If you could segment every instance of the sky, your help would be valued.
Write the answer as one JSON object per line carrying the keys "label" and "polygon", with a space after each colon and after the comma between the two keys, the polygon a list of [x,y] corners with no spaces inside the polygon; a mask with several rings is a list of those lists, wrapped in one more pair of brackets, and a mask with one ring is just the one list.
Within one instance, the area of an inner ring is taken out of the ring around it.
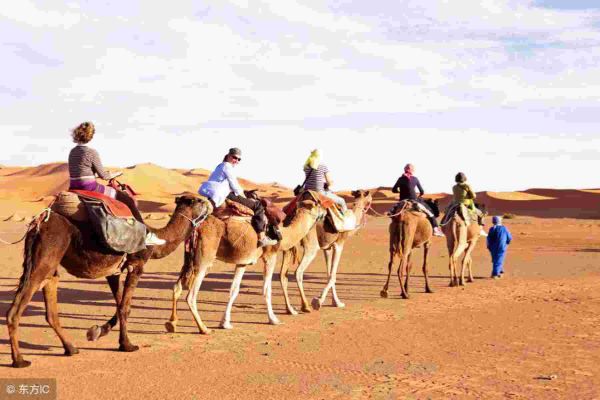
{"label": "sky", "polygon": [[311,149],[320,148],[337,190],[393,185],[406,163],[413,163],[426,192],[450,192],[456,172],[464,172],[475,190],[505,191],[544,187],[563,188],[600,188],[597,175],[600,145],[600,5],[597,0],[384,0],[262,1],[226,0],[159,2],[137,1],[19,1],[0,9],[0,139],[0,164],[27,166],[66,160],[71,147],[70,130],[83,121],[94,121],[97,133],[90,145],[99,151],[105,165],[124,167],[149,162],[168,168],[215,168],[230,147],[242,148],[242,162],[236,167],[238,175],[259,182],[278,182],[291,187],[303,182],[302,166]]}

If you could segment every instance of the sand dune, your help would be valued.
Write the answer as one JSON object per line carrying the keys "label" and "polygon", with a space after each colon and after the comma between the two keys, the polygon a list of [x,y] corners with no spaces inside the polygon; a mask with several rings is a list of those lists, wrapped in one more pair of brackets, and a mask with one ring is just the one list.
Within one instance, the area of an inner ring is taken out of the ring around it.
{"label": "sand dune", "polygon": [[[526,215],[550,218],[562,217],[577,218],[600,218],[600,189],[554,189],[535,188],[517,192],[500,192],[486,191],[477,193],[477,201],[485,204],[491,214],[511,213],[517,215]],[[51,163],[33,167],[0,167],[0,215],[9,216],[19,211],[28,217],[38,212],[44,206],[50,202],[55,194],[68,187],[68,169],[66,163]],[[144,163],[125,168],[108,168],[112,170],[122,170],[124,174],[120,180],[129,184],[140,193],[139,200],[141,211],[148,213],[161,213],[172,212],[175,207],[174,197],[184,192],[196,192],[198,187],[209,175],[210,171],[201,168],[189,169],[169,169],[150,163]],[[260,184],[240,177],[240,183],[248,190],[257,189],[261,195],[274,199],[277,204],[283,205],[293,197],[292,190],[276,182]],[[370,190],[374,193],[374,209],[379,212],[385,212],[395,203],[398,195],[392,192],[390,187],[381,186]],[[451,200],[451,195],[444,193],[427,193],[425,197],[439,200],[442,211]],[[337,192],[349,202],[353,199],[350,191]]]}

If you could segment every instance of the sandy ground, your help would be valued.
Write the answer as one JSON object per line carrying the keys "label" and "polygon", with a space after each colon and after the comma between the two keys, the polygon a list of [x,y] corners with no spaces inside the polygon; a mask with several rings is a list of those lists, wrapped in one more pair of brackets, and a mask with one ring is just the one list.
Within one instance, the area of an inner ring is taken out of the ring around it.
{"label": "sandy ground", "polygon": [[[183,298],[179,303],[180,333],[167,334],[163,323],[169,318],[171,289],[181,264],[182,248],[164,260],[150,261],[134,298],[130,325],[131,339],[142,348],[136,353],[118,353],[118,331],[96,342],[86,342],[85,329],[112,316],[115,304],[104,280],[77,280],[63,271],[59,294],[62,325],[82,352],[74,357],[63,357],[61,343],[45,321],[42,293],[36,294],[21,323],[21,343],[25,358],[34,362],[30,368],[19,370],[10,368],[10,350],[5,326],[0,337],[0,376],[8,378],[57,378],[60,399],[295,399],[331,398],[348,399],[482,399],[592,399],[600,397],[600,220],[518,217],[505,222],[515,237],[509,251],[504,279],[497,281],[489,279],[491,265],[482,241],[474,253],[475,282],[463,288],[449,288],[445,240],[435,238],[429,265],[435,294],[424,294],[420,250],[416,258],[411,284],[412,299],[400,300],[397,279],[393,281],[388,300],[378,297],[387,272],[387,219],[371,218],[366,228],[347,243],[340,270],[337,289],[347,308],[339,309],[327,305],[319,311],[293,317],[284,315],[284,305],[278,281],[274,286],[274,306],[284,325],[268,326],[265,306],[261,293],[261,266],[248,270],[233,315],[233,331],[215,329],[211,335],[199,335]],[[201,290],[199,309],[210,328],[217,328],[227,299],[233,267],[217,263]],[[1,247],[0,312],[4,315],[12,300],[21,269],[22,245]],[[306,273],[306,286],[311,297],[319,293],[325,282],[324,263],[320,256]],[[0,222],[2,239],[17,239],[24,228],[23,222]],[[293,278],[290,282],[294,304],[300,304]],[[160,226],[165,220],[150,221],[151,225]]]}

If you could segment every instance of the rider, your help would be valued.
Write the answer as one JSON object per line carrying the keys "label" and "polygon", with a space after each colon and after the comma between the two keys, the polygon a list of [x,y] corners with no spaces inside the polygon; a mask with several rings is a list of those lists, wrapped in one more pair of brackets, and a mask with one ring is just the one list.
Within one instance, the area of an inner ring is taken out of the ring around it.
{"label": "rider", "polygon": [[[125,192],[101,184],[96,181],[96,175],[102,179],[107,181],[120,176],[123,172],[110,173],[104,169],[98,153],[95,149],[87,146],[94,136],[95,132],[95,128],[92,122],[83,122],[79,126],[72,130],[72,135],[73,141],[78,144],[70,151],[68,158],[68,164],[70,179],[70,183],[69,190],[83,190],[94,191],[119,201],[127,205],[138,222],[144,223],[143,219],[136,205],[135,200]],[[166,241],[157,237],[153,232],[148,231],[146,235],[145,245],[163,245]]]}
{"label": "rider", "polygon": [[[399,193],[399,201],[408,200],[412,200],[418,203],[421,208],[425,213],[433,228],[433,236],[444,236],[433,213],[427,204],[422,199],[424,192],[419,180],[414,174],[415,169],[412,164],[407,164],[404,168],[404,174],[400,177],[398,179],[392,189],[392,193]],[[420,193],[418,197],[415,188],[417,187]]]}
{"label": "rider", "polygon": [[455,177],[455,181],[456,183],[453,187],[453,199],[455,204],[462,204],[468,209],[475,212],[478,217],[478,222],[481,228],[480,233],[481,236],[487,236],[487,234],[483,228],[484,225],[483,220],[483,214],[480,210],[476,208],[474,201],[476,197],[475,193],[467,183],[466,184],[467,179],[465,173],[459,172]]}
{"label": "rider", "polygon": [[241,204],[253,210],[254,214],[251,222],[253,227],[258,234],[258,247],[274,245],[278,242],[266,236],[267,221],[264,208],[260,201],[247,198],[235,175],[233,169],[241,160],[242,151],[238,148],[231,148],[224,158],[222,163],[217,166],[206,181],[201,184],[198,193],[208,198],[213,204],[215,208],[220,206],[224,203],[226,198]]}
{"label": "rider", "polygon": [[323,163],[321,161],[321,151],[317,149],[313,149],[306,161],[303,168],[306,178],[304,186],[305,190],[312,190],[322,194],[331,199],[340,207],[342,213],[346,213],[347,207],[345,200],[341,197],[329,190],[333,183],[328,167]]}

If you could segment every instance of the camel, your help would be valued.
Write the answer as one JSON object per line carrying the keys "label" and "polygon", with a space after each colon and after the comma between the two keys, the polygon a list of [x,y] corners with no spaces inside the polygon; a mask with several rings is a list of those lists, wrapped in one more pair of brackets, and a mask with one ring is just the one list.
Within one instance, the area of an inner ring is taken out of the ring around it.
{"label": "camel", "polygon": [[[356,234],[366,221],[366,214],[372,203],[372,196],[368,191],[356,190],[351,193],[355,199],[353,209],[346,211],[354,213],[356,220],[362,222],[353,230],[341,233],[335,231],[328,221],[323,221],[316,224],[301,241],[301,246],[305,249],[295,272],[296,279],[300,293],[302,304],[301,310],[307,313],[312,311],[305,295],[303,285],[303,274],[316,255],[319,249],[323,250],[327,268],[328,281],[320,296],[312,299],[312,307],[318,311],[325,300],[330,289],[332,293],[332,302],[333,306],[341,308],[346,306],[339,298],[336,291],[336,280],[339,264],[345,243],[348,238]],[[284,252],[284,259],[282,263],[282,270],[280,276],[288,314],[294,315],[298,314],[290,302],[287,290],[287,273],[289,266],[285,259],[291,255],[294,259],[298,252],[298,248],[293,248],[288,252]]]}
{"label": "camel", "polygon": [[238,295],[243,275],[247,266],[255,264],[260,258],[264,262],[263,281],[263,295],[266,301],[269,324],[276,325],[281,323],[273,312],[271,301],[271,284],[278,251],[292,248],[310,231],[317,221],[324,216],[324,211],[320,205],[310,200],[305,200],[299,203],[299,208],[289,225],[279,228],[283,239],[275,245],[261,248],[257,247],[257,235],[248,221],[240,221],[230,217],[226,222],[211,215],[206,220],[199,228],[199,251],[195,252],[195,257],[187,257],[179,277],[173,289],[172,315],[165,325],[168,332],[176,332],[178,320],[177,313],[177,302],[182,292],[183,286],[188,287],[187,303],[201,334],[207,334],[211,332],[203,322],[197,310],[197,296],[206,273],[216,260],[236,265],[234,277],[230,289],[230,296],[220,326],[224,329],[232,329],[231,318],[231,310],[235,300]]}
{"label": "camel", "polygon": [[[134,290],[143,272],[145,264],[153,253],[164,254],[171,252],[191,233],[194,220],[202,218],[206,211],[206,204],[190,194],[176,198],[176,208],[165,228],[157,229],[148,228],[167,241],[164,245],[151,247],[125,257],[120,253],[108,250],[97,243],[87,222],[72,221],[55,212],[46,211],[46,219],[30,229],[25,239],[23,271],[13,302],[7,313],[7,324],[10,338],[13,367],[20,368],[27,367],[32,363],[25,360],[19,350],[18,333],[20,317],[34,294],[39,288],[43,288],[46,311],[46,320],[60,338],[67,356],[71,356],[79,352],[66,335],[59,322],[57,299],[57,291],[59,279],[58,270],[59,263],[72,275],[79,278],[94,279],[102,277],[106,278],[115,298],[120,326],[119,351],[130,352],[136,351],[140,348],[132,344],[127,334],[127,319]],[[128,271],[123,288],[119,288],[121,271]]]}
{"label": "camel", "polygon": [[[456,212],[449,221],[442,225],[442,230],[445,234],[449,256],[450,286],[465,286],[465,280],[464,275],[466,266],[468,268],[469,276],[467,282],[473,282],[472,267],[472,260],[471,255],[480,237],[480,227],[476,218],[473,218],[468,226],[462,218]],[[461,263],[461,268],[460,279],[457,275],[457,266],[460,257],[464,252],[464,256]]]}
{"label": "camel", "polygon": [[[389,227],[390,240],[389,245],[390,259],[388,265],[388,275],[387,280],[380,294],[384,298],[388,298],[388,289],[392,270],[395,259],[399,259],[398,276],[400,284],[402,298],[409,299],[409,278],[412,265],[411,260],[412,250],[416,248],[423,247],[423,272],[425,280],[425,293],[433,293],[428,280],[427,260],[430,247],[433,230],[431,224],[426,217],[424,213],[408,209],[403,209],[397,217],[392,218]],[[439,216],[439,210],[436,201],[426,200],[435,217]],[[407,275],[403,284],[403,277],[404,271]]]}

